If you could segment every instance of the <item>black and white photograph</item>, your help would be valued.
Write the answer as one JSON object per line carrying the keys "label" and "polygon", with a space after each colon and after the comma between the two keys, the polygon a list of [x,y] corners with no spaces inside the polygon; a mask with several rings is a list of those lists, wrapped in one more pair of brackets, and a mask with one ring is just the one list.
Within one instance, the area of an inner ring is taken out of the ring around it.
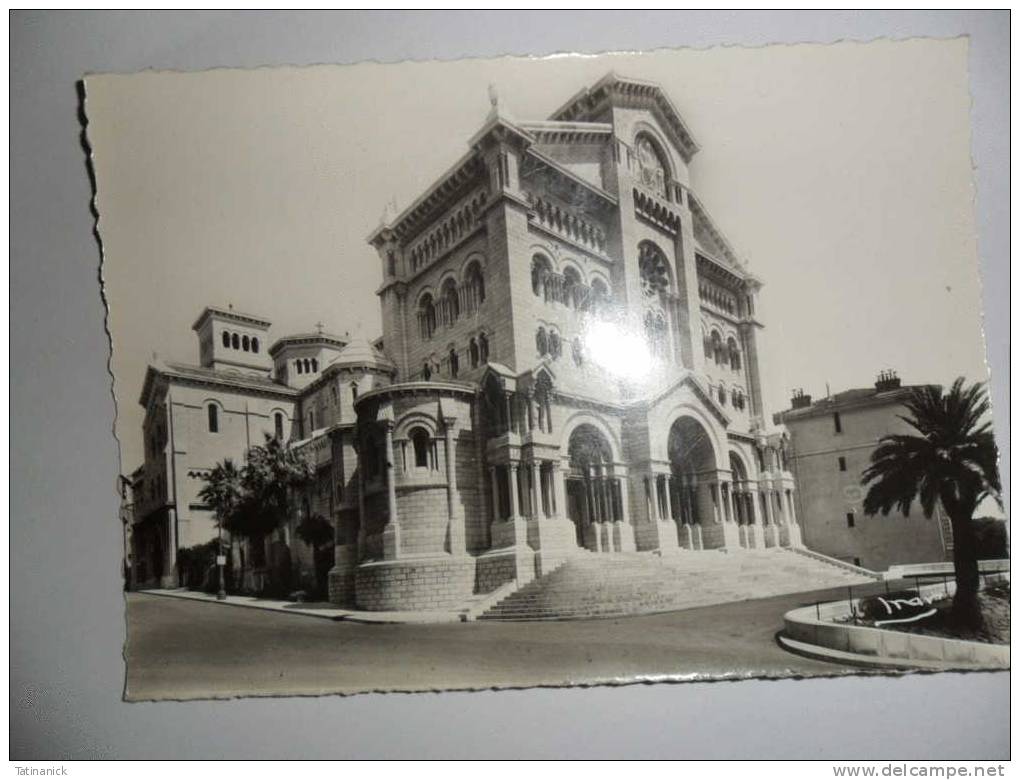
{"label": "black and white photograph", "polygon": [[127,700],[438,690],[1009,668],[1009,584],[1005,514],[989,406],[973,208],[965,39],[688,50],[573,57],[91,75],[84,80],[83,121],[93,176],[119,440]]}

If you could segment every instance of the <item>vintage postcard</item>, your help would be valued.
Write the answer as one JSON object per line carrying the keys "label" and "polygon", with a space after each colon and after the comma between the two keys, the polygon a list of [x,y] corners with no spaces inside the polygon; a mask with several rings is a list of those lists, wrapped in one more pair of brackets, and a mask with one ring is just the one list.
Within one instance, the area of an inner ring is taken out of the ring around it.
{"label": "vintage postcard", "polygon": [[883,671],[1009,668],[1009,567],[996,452],[988,408],[974,215],[966,38],[417,63],[92,75],[84,79],[86,130],[102,253],[120,446],[128,698],[134,700],[459,689],[822,675]]}

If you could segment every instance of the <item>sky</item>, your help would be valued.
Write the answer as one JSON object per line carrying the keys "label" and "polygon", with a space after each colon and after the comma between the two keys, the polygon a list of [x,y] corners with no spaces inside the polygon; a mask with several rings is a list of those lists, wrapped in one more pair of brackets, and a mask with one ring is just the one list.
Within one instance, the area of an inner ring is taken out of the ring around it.
{"label": "sky", "polygon": [[323,323],[329,331],[373,338],[381,333],[376,289],[382,276],[378,257],[365,241],[392,198],[402,210],[463,154],[490,111],[489,84],[496,85],[502,107],[518,119],[543,119],[583,87],[610,72],[660,83],[702,146],[691,165],[692,188],[754,274],[764,281],[757,312],[765,327],[760,347],[767,410],[786,409],[792,388],[814,395],[871,385],[880,369],[895,368],[905,383],[949,382],[960,374],[972,381],[987,379],[982,332],[969,123],[966,38],[953,39],[666,50],[647,53],[240,70],[88,76],[86,112],[96,178],[99,221],[123,471],[128,474],[142,459],[142,409],[138,401],[146,366],[155,359],[196,363],[199,349],[191,325],[205,305],[230,306],[272,320],[271,339]]}

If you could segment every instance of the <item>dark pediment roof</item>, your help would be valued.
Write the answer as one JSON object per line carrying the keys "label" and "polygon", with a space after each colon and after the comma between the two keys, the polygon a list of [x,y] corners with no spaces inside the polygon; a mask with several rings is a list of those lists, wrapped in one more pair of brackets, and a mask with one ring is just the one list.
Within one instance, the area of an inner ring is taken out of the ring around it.
{"label": "dark pediment roof", "polygon": [[659,116],[685,160],[689,162],[700,148],[676,107],[660,86],[654,83],[623,77],[611,72],[591,86],[584,88],[551,115],[551,119],[557,121],[589,121],[607,105],[640,105],[653,109]]}

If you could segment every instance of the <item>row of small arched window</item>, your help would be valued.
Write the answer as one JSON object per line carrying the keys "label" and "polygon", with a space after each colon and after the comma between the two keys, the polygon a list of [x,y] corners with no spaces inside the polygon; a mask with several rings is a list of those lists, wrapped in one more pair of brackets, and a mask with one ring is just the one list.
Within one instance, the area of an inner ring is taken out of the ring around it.
{"label": "row of small arched window", "polygon": [[724,344],[718,331],[713,331],[706,342],[705,349],[706,357],[710,357],[718,365],[724,366],[728,365],[735,371],[741,370],[742,360],[740,349],[735,339],[731,336]]}
{"label": "row of small arched window", "polygon": [[[489,356],[489,340],[487,334],[481,333],[476,337],[472,337],[469,342],[467,351],[471,369],[473,369],[488,362]],[[460,356],[455,347],[451,346],[447,355],[446,361],[448,368],[448,372],[451,378],[457,378],[460,370]],[[422,378],[428,382],[440,369],[427,360],[423,363]]]}
{"label": "row of small arched window", "polygon": [[470,315],[484,302],[486,294],[484,277],[479,262],[473,262],[466,271],[463,284],[458,287],[454,279],[447,279],[440,291],[438,299],[434,299],[431,293],[426,293],[419,299],[417,312],[420,335],[423,340],[430,339],[436,331],[439,324],[451,328],[463,312]]}
{"label": "row of small arched window", "polygon": [[540,326],[536,333],[536,349],[539,355],[543,357],[547,356],[554,360],[558,359],[562,354],[562,341],[558,332],[554,329],[550,328],[547,333],[545,326]]}
{"label": "row of small arched window", "polygon": [[318,373],[318,364],[317,359],[313,358],[309,359],[305,358],[295,360],[296,372],[299,374]]}
{"label": "row of small arched window", "polygon": [[730,402],[731,401],[734,408],[740,410],[745,410],[747,403],[747,397],[741,389],[735,388],[728,396],[725,387],[720,385],[717,392],[717,396],[720,404],[725,406],[729,397]]}
{"label": "row of small arched window", "polygon": [[567,266],[561,275],[555,273],[549,260],[541,254],[535,254],[532,259],[531,278],[533,293],[547,302],[555,302],[577,310],[590,311],[596,314],[607,309],[611,301],[609,288],[602,279],[594,279],[590,287],[583,284],[579,272],[574,268]]}
{"label": "row of small arched window", "polygon": [[222,334],[222,341],[223,347],[242,350],[246,352],[258,353],[260,349],[259,338],[223,331]]}

